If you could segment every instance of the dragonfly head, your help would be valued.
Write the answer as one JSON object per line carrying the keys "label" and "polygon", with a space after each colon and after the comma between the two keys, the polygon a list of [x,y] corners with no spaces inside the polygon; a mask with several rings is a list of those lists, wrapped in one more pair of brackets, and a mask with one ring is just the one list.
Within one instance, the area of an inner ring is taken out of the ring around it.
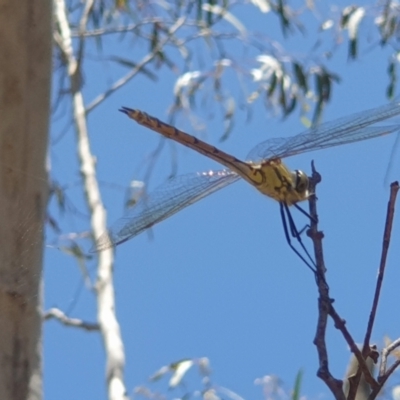
{"label": "dragonfly head", "polygon": [[292,177],[294,185],[294,188],[301,198],[301,200],[306,200],[308,197],[308,191],[309,181],[308,177],[303,171],[299,170],[296,170],[292,171]]}

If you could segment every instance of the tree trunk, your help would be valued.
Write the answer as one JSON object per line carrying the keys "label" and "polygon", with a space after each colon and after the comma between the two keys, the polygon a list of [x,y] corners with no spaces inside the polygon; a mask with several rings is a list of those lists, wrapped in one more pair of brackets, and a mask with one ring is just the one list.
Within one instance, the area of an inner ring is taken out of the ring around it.
{"label": "tree trunk", "polygon": [[42,395],[41,346],[41,279],[43,244],[43,232],[48,188],[45,164],[50,103],[51,61],[51,2],[47,0],[24,0],[17,2],[10,0],[0,0],[0,400],[13,400],[40,399]]}

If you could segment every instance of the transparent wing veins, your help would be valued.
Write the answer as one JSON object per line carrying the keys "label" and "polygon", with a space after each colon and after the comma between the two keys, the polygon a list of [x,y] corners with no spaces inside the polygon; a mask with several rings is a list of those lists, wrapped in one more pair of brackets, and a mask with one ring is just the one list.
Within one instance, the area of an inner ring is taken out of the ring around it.
{"label": "transparent wing veins", "polygon": [[184,208],[217,191],[240,179],[239,175],[234,172],[227,170],[213,171],[201,173],[195,173],[183,175],[171,179],[157,188],[154,192],[147,196],[142,197],[137,204],[122,217],[115,222],[108,231],[98,238],[92,251],[98,251],[115,246],[126,241]]}
{"label": "transparent wing veins", "polygon": [[259,144],[250,151],[247,160],[256,161],[273,158],[284,158],[298,154],[321,149],[368,139],[388,134],[400,129],[400,124],[395,125],[371,127],[369,126],[388,119],[400,114],[400,103],[391,103],[391,104],[365,111],[330,122],[325,123],[315,128],[309,129],[295,136],[288,138],[284,138],[270,139]]}

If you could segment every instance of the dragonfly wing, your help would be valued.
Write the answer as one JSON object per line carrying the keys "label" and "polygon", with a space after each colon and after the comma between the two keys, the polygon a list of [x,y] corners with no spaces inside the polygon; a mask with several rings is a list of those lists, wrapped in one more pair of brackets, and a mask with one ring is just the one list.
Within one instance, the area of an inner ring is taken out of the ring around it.
{"label": "dragonfly wing", "polygon": [[179,176],[171,179],[156,189],[152,194],[142,197],[137,204],[111,226],[111,228],[98,239],[92,251],[98,251],[115,246],[126,241],[184,208],[228,185],[240,179],[240,176],[234,172],[227,170],[213,171],[201,173],[195,173]]}
{"label": "dragonfly wing", "polygon": [[369,139],[391,133],[400,130],[400,124],[387,126],[382,126],[370,127],[377,123],[391,118],[400,114],[400,103],[392,103],[387,105],[358,113],[330,122],[324,123],[317,127],[309,129],[293,137],[287,138],[270,139],[261,143],[251,150],[248,156],[248,160],[255,161],[272,158],[282,158],[291,156],[302,153]]}

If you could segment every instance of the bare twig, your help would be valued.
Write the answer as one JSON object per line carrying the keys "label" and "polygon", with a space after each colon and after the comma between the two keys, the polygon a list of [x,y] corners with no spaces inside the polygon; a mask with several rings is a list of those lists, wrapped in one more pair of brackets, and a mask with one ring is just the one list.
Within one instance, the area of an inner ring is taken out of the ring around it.
{"label": "bare twig", "polygon": [[378,395],[382,389],[387,380],[391,375],[400,365],[400,359],[399,359],[394,362],[394,363],[386,372],[383,376],[379,376],[379,387],[373,390],[370,395],[368,399],[369,400],[375,400]]}
{"label": "bare twig", "polygon": [[310,191],[309,208],[312,219],[310,229],[308,233],[313,242],[317,269],[316,278],[319,295],[319,313],[316,333],[314,343],[316,345],[320,363],[320,366],[317,375],[325,382],[337,399],[345,399],[342,380],[337,379],[333,377],[329,370],[329,362],[325,339],[326,330],[328,315],[334,320],[335,327],[342,332],[344,338],[357,359],[361,368],[365,375],[366,379],[371,386],[375,388],[379,385],[372,376],[361,352],[346,327],[345,322],[338,314],[333,306],[333,299],[330,298],[329,291],[329,287],[326,282],[325,273],[326,272],[323,254],[323,249],[322,245],[323,233],[318,230],[318,213],[317,215],[315,188],[321,179],[312,162],[312,176],[310,180]]}
{"label": "bare twig", "polygon": [[[377,279],[374,297],[368,322],[362,352],[362,356],[364,360],[371,354],[370,344],[369,344],[378,305],[386,264],[387,255],[389,247],[394,215],[395,203],[399,187],[398,182],[393,182],[391,185],[390,195],[388,203],[385,227],[383,238],[381,259]],[[358,370],[355,376],[350,379],[350,389],[348,398],[351,399],[355,398],[358,385],[361,378],[361,373],[363,373],[368,383],[369,381],[363,367],[360,364]],[[371,400],[374,392],[375,394],[375,398],[381,389],[388,376],[383,375],[380,379],[378,385],[372,386],[372,391],[370,396]]]}
{"label": "bare twig", "polygon": [[381,259],[378,273],[375,291],[373,302],[370,314],[363,346],[363,354],[369,347],[369,345],[377,309],[385,270],[388,251],[389,247],[392,228],[394,213],[395,202],[399,188],[398,182],[391,183],[391,188],[387,211],[386,221],[383,239]]}
{"label": "bare twig", "polygon": [[400,338],[391,343],[389,346],[385,347],[382,351],[381,363],[379,372],[378,381],[380,381],[382,376],[384,376],[386,371],[387,359],[391,352],[400,346]]}
{"label": "bare twig", "polygon": [[79,31],[80,35],[79,36],[78,49],[76,53],[77,54],[76,58],[78,62],[79,74],[80,76],[80,70],[84,53],[84,49],[86,41],[83,35],[86,29],[89,17],[94,5],[94,0],[86,0],[84,3],[84,9],[81,16],[79,24]]}
{"label": "bare twig", "polygon": [[[367,357],[371,356],[373,349],[370,349],[370,352],[364,357],[362,353],[352,337],[346,327],[346,321],[339,316],[331,303],[329,314],[335,323],[335,328],[341,331],[344,338],[349,346],[350,349],[356,358],[360,369],[364,375],[366,381],[370,386],[371,388],[375,388],[379,386],[378,382],[374,379],[368,366],[366,362]],[[350,387],[348,399],[350,399],[350,393],[356,393],[358,388],[359,382],[355,382],[353,376],[348,378]]]}
{"label": "bare twig", "polygon": [[94,5],[94,0],[86,0],[84,4],[84,9],[81,16],[79,24],[79,34],[78,32],[79,38],[83,36],[85,31],[86,31],[87,24],[90,13]]}
{"label": "bare twig", "polygon": [[87,331],[97,331],[100,329],[99,324],[86,322],[76,318],[71,318],[66,316],[64,312],[57,308],[50,308],[43,316],[44,320],[56,319],[66,326],[81,328]]}
{"label": "bare twig", "polygon": [[147,25],[164,22],[161,18],[153,17],[144,19],[137,23],[120,26],[88,30],[84,32],[75,31],[71,31],[71,37],[93,37],[100,36],[102,37],[106,35],[118,33],[125,33],[133,31],[137,31],[141,27]]}
{"label": "bare twig", "polygon": [[309,189],[311,194],[309,200],[309,208],[311,219],[311,224],[308,233],[313,242],[317,269],[316,278],[319,293],[318,308],[319,309],[317,326],[314,344],[316,345],[319,359],[319,367],[317,376],[323,380],[329,388],[337,400],[345,400],[345,396],[342,388],[343,382],[333,377],[329,370],[329,365],[328,356],[325,339],[328,315],[330,311],[331,304],[333,300],[329,298],[329,288],[325,279],[325,266],[323,256],[323,249],[322,245],[323,233],[318,230],[318,217],[316,204],[317,198],[315,193],[316,185],[320,182],[321,178],[316,170],[312,161],[312,174],[310,181]]}
{"label": "bare twig", "polygon": [[[73,51],[70,28],[68,22],[64,0],[54,0],[55,19],[58,26],[57,42],[66,62],[71,88],[73,115],[77,136],[77,146],[86,200],[90,211],[92,229],[95,236],[99,237],[106,229],[106,216],[100,193],[95,170],[95,158],[91,152],[87,129],[83,96],[77,83],[76,74],[78,67],[78,63]],[[99,253],[97,285],[98,315],[99,326],[104,343],[107,360],[107,373],[108,399],[117,400],[126,399],[126,390],[123,378],[125,359],[124,349],[119,326],[115,312],[116,310],[112,274],[114,258],[112,248]]]}

